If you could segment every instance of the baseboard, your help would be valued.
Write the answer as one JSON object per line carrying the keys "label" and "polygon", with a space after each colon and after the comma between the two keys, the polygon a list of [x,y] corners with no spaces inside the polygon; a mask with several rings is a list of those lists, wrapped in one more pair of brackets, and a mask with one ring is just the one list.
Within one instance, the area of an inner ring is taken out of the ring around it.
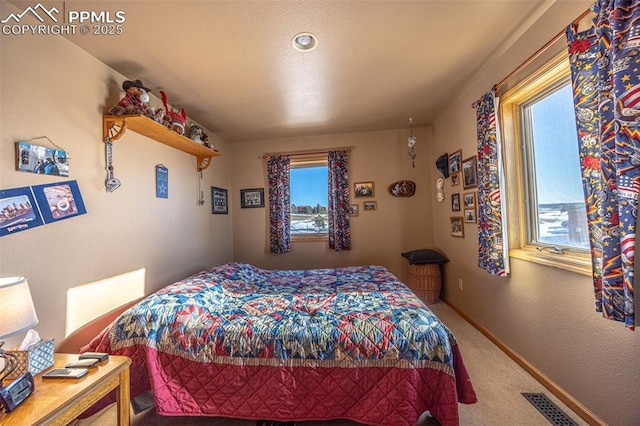
{"label": "baseboard", "polygon": [[541,372],[524,358],[503,343],[493,334],[470,317],[459,308],[445,299],[441,299],[451,308],[485,336],[508,356],[513,360],[546,388],[569,408],[590,425],[597,426],[607,426],[607,423],[602,420],[580,403],[567,392]]}

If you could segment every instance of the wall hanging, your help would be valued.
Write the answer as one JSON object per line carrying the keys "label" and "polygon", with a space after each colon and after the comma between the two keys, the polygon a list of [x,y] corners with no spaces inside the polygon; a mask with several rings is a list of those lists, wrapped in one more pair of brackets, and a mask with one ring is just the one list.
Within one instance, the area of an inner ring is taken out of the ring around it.
{"label": "wall hanging", "polygon": [[410,135],[408,139],[407,140],[407,144],[409,148],[409,155],[412,160],[412,167],[415,167],[415,162],[416,154],[414,148],[415,145],[417,140],[412,131],[412,126],[413,122],[412,118],[409,119],[410,125]]}
{"label": "wall hanging", "polygon": [[161,164],[157,164],[156,167],[156,198],[161,198],[168,199],[168,168]]}
{"label": "wall hanging", "polygon": [[[16,170],[24,172],[52,175],[67,177],[69,176],[69,156],[67,152],[52,141],[46,136],[41,136],[27,140],[16,142]],[[29,143],[39,139],[45,139],[54,146],[54,148],[46,147]]]}
{"label": "wall hanging", "polygon": [[228,214],[228,192],[226,189],[211,187],[212,209],[212,214]]}
{"label": "wall hanging", "polygon": [[354,193],[356,198],[361,197],[374,197],[374,182],[355,182],[354,185]]}
{"label": "wall hanging", "polygon": [[415,193],[416,186],[415,182],[408,180],[403,180],[392,183],[390,186],[389,184],[388,190],[389,194],[395,197],[412,197]]}
{"label": "wall hanging", "polygon": [[255,189],[241,189],[241,208],[247,208],[264,207],[264,188],[257,188]]}
{"label": "wall hanging", "polygon": [[0,236],[4,236],[36,227],[44,224],[34,196],[30,187],[22,187],[3,190],[0,190]]}
{"label": "wall hanging", "polygon": [[76,181],[58,182],[57,183],[33,186],[33,191],[41,213],[45,223],[49,223],[84,214],[87,212]]}

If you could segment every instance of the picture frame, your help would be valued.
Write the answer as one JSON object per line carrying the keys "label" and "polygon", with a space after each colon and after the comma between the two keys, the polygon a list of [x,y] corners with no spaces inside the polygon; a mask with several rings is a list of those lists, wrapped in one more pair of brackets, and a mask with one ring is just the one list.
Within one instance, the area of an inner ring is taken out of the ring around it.
{"label": "picture frame", "polygon": [[76,181],[66,181],[34,186],[32,188],[43,218],[46,224],[66,219],[80,215],[86,214],[86,209],[78,185]]}
{"label": "picture frame", "polygon": [[476,208],[476,193],[474,192],[465,192],[467,193],[463,193],[463,203],[464,209]]}
{"label": "picture frame", "polygon": [[352,217],[357,217],[359,214],[359,205],[357,204],[350,204],[349,209],[349,216]]}
{"label": "picture frame", "polygon": [[264,201],[264,188],[253,188],[251,189],[241,189],[241,208],[259,208],[265,206]]}
{"label": "picture frame", "polygon": [[450,173],[451,181],[451,186],[456,186],[460,184],[460,172]]}
{"label": "picture frame", "polygon": [[377,202],[375,201],[367,201],[363,202],[363,210],[366,211],[370,211],[377,210]]}
{"label": "picture frame", "polygon": [[44,224],[36,201],[30,187],[20,187],[0,191],[0,237],[33,228]]}
{"label": "picture frame", "polygon": [[228,191],[225,189],[211,186],[211,214],[228,214]]}
{"label": "picture frame", "polygon": [[461,216],[453,216],[455,217],[450,217],[451,231],[451,236],[456,237],[464,238],[464,226],[463,217]]}
{"label": "picture frame", "polygon": [[462,174],[463,188],[466,189],[473,188],[477,187],[477,157],[473,156],[466,159],[462,162]]}
{"label": "picture frame", "polygon": [[354,182],[354,195],[356,198],[367,197],[374,197],[374,182],[371,181],[367,182]]}
{"label": "picture frame", "polygon": [[476,223],[476,209],[474,208],[466,209],[465,207],[464,212],[464,222],[467,223]]}
{"label": "picture frame", "polygon": [[64,177],[69,177],[69,157],[67,152],[61,149],[46,147],[37,145],[24,141],[19,141],[15,143],[16,155],[16,171],[40,174],[45,174]]}
{"label": "picture frame", "polygon": [[461,157],[462,153],[461,150],[458,150],[449,155],[449,174],[455,173],[461,171]]}
{"label": "picture frame", "polygon": [[453,193],[455,194],[451,194],[451,210],[455,212],[457,212],[461,211],[460,194],[458,193]]}

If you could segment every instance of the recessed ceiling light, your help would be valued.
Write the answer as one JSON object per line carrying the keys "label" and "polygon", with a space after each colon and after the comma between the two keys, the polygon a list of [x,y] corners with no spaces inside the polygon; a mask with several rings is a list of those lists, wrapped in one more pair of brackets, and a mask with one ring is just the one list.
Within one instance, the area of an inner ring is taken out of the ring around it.
{"label": "recessed ceiling light", "polygon": [[317,46],[317,40],[316,36],[310,33],[299,33],[293,37],[292,44],[295,49],[301,51],[309,51],[313,49]]}

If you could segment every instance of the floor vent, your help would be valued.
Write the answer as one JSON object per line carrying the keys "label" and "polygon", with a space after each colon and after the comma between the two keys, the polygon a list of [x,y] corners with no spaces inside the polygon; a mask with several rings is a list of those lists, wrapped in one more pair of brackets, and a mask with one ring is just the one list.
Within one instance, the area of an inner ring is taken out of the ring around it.
{"label": "floor vent", "polygon": [[577,423],[564,412],[543,393],[521,393],[553,426],[577,426]]}

